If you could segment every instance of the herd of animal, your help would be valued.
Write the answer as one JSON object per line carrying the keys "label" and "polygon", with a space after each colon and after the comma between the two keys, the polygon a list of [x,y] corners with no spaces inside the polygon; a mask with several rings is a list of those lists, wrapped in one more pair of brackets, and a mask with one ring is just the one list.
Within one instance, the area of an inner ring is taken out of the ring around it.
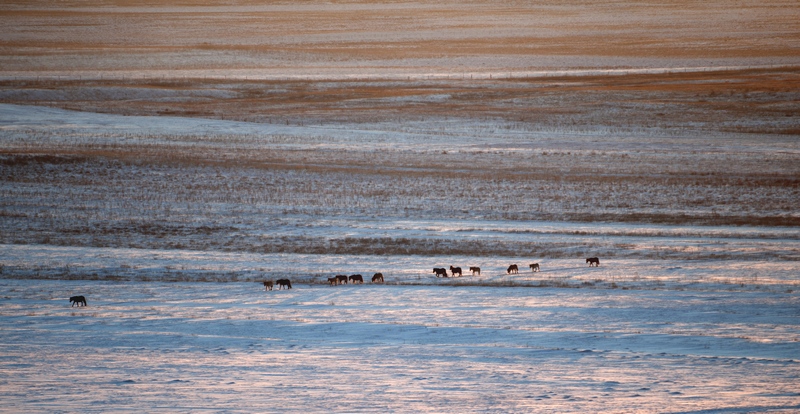
{"label": "herd of animal", "polygon": [[[359,274],[349,275],[337,275],[327,279],[330,286],[334,286],[342,284],[363,284],[364,282],[363,276]],[[285,287],[291,290],[291,283],[289,279],[280,279],[274,282],[270,280],[263,281],[263,285],[265,286],[265,290],[269,291],[273,290],[274,283],[279,286],[279,290]],[[384,283],[384,278],[382,273],[375,273],[372,278],[372,283]]]}
{"label": "herd of animal", "polygon": [[[330,286],[335,286],[345,284],[364,284],[364,277],[360,274],[354,274],[352,275],[336,275],[327,279]],[[463,271],[461,267],[450,266],[449,269],[452,275],[448,275],[448,270],[444,268],[433,268],[433,273],[438,277],[450,277],[463,276]],[[280,279],[275,282],[280,288],[286,287],[291,290],[291,282],[287,279]],[[372,283],[384,283],[384,277],[382,273],[375,273],[371,279]],[[519,268],[517,264],[513,264],[507,267],[507,274],[519,274]],[[599,259],[595,257],[585,259],[589,266],[599,266]],[[469,267],[469,271],[474,275],[480,276],[481,272],[480,267]],[[540,271],[540,265],[537,263],[532,263],[528,265],[532,272],[536,272]],[[265,289],[269,291],[273,289],[273,281],[268,280],[263,282]]]}
{"label": "herd of animal", "polygon": [[[358,274],[348,276],[346,275],[337,275],[327,279],[330,286],[345,284],[363,284],[364,282],[362,275]],[[292,288],[290,279],[279,279],[275,281],[269,280],[263,281],[263,285],[267,291],[273,290],[273,286],[277,285],[279,290],[284,288],[288,289]],[[71,307],[76,305],[81,306],[88,306],[84,296],[70,296]],[[449,277],[446,268],[433,268],[433,272],[438,277]],[[459,267],[450,266],[451,277],[462,276],[462,269]],[[372,278],[372,283],[384,283],[384,278],[382,273],[375,273]],[[591,266],[598,267],[600,263],[597,257],[586,258],[586,262]],[[518,274],[519,270],[517,264],[513,264],[507,267],[507,274]],[[540,270],[540,266],[537,262],[528,265],[532,272],[536,272]],[[469,267],[469,271],[471,271],[473,276],[477,274],[479,277],[481,271],[480,267]]]}
{"label": "herd of animal", "polygon": [[[348,280],[350,284],[363,284],[364,282],[362,275],[358,274],[348,276],[346,275],[337,275],[333,277],[327,279],[330,286],[334,286],[342,284],[348,284]],[[371,279],[372,283],[384,283],[384,278],[382,273],[375,273]]]}
{"label": "herd of animal", "polygon": [[[461,267],[450,266],[449,269],[452,275],[448,276],[447,268],[433,268],[433,272],[438,277],[451,277],[462,276],[463,272]],[[517,264],[511,264],[507,269],[507,274],[519,274],[519,268]],[[593,266],[597,267],[600,263],[597,257],[586,258],[586,263],[588,263],[590,267]],[[480,267],[469,267],[469,271],[471,271],[473,276],[476,275],[480,276],[481,271]],[[537,263],[532,263],[528,265],[532,272],[540,271],[540,265]]]}

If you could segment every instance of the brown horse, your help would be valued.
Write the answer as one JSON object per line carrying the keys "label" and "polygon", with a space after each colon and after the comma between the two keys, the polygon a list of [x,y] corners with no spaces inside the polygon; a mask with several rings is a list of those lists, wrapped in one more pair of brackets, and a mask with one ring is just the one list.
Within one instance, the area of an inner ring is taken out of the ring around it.
{"label": "brown horse", "polygon": [[287,289],[291,289],[292,288],[291,283],[289,279],[280,279],[276,281],[276,283],[279,287],[279,290],[286,286]]}
{"label": "brown horse", "polygon": [[383,273],[375,273],[373,277],[372,278],[372,283],[378,283],[378,282],[382,283],[384,282],[384,278],[382,274]]}
{"label": "brown horse", "polygon": [[473,276],[477,273],[479,277],[481,271],[480,267],[471,267],[468,269],[472,272]]}
{"label": "brown horse", "polygon": [[447,270],[443,268],[433,268],[433,273],[435,273],[437,277],[448,277]]}
{"label": "brown horse", "polygon": [[263,284],[265,286],[265,290],[269,291],[273,290],[273,281],[271,280],[266,280],[268,281],[264,281]]}
{"label": "brown horse", "polygon": [[347,284],[348,277],[345,275],[336,275],[335,278],[337,279],[337,283],[340,284]]}
{"label": "brown horse", "polygon": [[454,278],[457,273],[460,276],[462,276],[462,270],[460,267],[456,267],[450,266],[450,269]]}
{"label": "brown horse", "polygon": [[338,284],[338,280],[337,277],[332,277],[327,279],[329,283],[329,285],[333,286]]}
{"label": "brown horse", "polygon": [[586,263],[588,263],[590,267],[594,265],[595,267],[599,267],[600,261],[599,262],[599,258],[596,257],[586,258]]}
{"label": "brown horse", "polygon": [[353,275],[349,276],[349,279],[350,283],[358,283],[362,284],[364,283],[362,275],[358,274]]}
{"label": "brown horse", "polygon": [[532,263],[534,264],[530,264],[529,266],[533,273],[540,270],[540,267],[538,263]]}
{"label": "brown horse", "polygon": [[507,273],[510,274],[515,273],[513,274],[518,274],[518,266],[515,264],[511,264],[507,269]]}
{"label": "brown horse", "polygon": [[86,300],[84,296],[73,296],[69,299],[72,307],[77,304],[79,307],[82,306],[87,306],[87,304]]}

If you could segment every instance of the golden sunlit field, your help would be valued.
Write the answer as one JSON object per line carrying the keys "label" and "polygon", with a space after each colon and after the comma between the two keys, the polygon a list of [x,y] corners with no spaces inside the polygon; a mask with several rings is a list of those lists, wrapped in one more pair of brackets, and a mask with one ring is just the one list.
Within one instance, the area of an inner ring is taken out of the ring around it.
{"label": "golden sunlit field", "polygon": [[799,27],[797,4],[792,1],[727,1],[613,2],[601,1],[547,2],[465,1],[423,2],[369,1],[292,2],[230,1],[223,4],[189,0],[175,4],[118,1],[7,2],[0,14],[4,29],[1,66],[4,72],[85,73],[104,71],[214,71],[219,74],[242,74],[280,76],[304,75],[330,78],[367,74],[391,76],[421,74],[500,73],[540,69],[662,67],[797,64]]}

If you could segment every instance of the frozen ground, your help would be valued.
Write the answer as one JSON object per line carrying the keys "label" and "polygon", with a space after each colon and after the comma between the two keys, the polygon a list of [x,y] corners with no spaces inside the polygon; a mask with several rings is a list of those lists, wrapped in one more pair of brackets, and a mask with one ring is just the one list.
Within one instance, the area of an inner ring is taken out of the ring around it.
{"label": "frozen ground", "polygon": [[583,135],[567,131],[528,133],[506,130],[502,121],[455,124],[446,129],[435,122],[404,126],[408,131],[397,131],[390,125],[282,125],[171,117],[148,117],[82,113],[46,108],[0,104],[4,154],[0,160],[3,196],[0,243],[88,247],[297,254],[459,256],[490,264],[498,256],[519,262],[601,256],[605,259],[663,259],[670,268],[678,261],[715,259],[796,263],[800,253],[797,210],[800,149],[792,136],[748,135],[677,136],[639,133],[606,134],[601,131]]}
{"label": "frozen ground", "polygon": [[[225,282],[246,281],[255,282],[285,278],[304,283],[327,285],[327,279],[337,274],[362,274],[368,278],[379,272],[383,274],[387,283],[394,285],[505,286],[537,287],[558,286],[563,288],[719,291],[759,291],[781,293],[795,293],[800,287],[797,261],[675,260],[656,259],[644,260],[602,258],[600,267],[588,267],[582,259],[539,259],[540,271],[532,273],[527,262],[514,257],[478,256],[364,255],[350,254],[261,254],[206,251],[66,247],[35,245],[0,245],[3,249],[3,275],[8,278],[33,279],[80,279],[130,281],[207,281]],[[435,267],[448,268],[452,265],[463,269],[463,277],[436,278],[431,269]],[[507,267],[516,263],[521,271],[517,274],[507,274]],[[480,274],[471,274],[468,267],[480,267]]]}
{"label": "frozen ground", "polygon": [[[6,2],[0,16],[0,260],[0,412],[724,412],[799,412],[800,176],[800,64],[797,38],[800,9],[796,1],[626,2],[536,2],[230,1],[222,5],[191,0],[168,6],[118,0]],[[385,274],[384,285],[327,286],[332,274]],[[262,279],[292,278],[294,289],[264,292]],[[435,278],[432,267],[462,266],[464,277]],[[69,308],[68,296],[86,295],[89,307]],[[600,268],[585,265],[589,256],[600,256]],[[520,265],[519,275],[505,272],[511,263]]]}
{"label": "frozen ground", "polygon": [[[800,329],[798,232],[791,220],[796,212],[797,143],[789,136],[715,136],[623,135],[507,132],[502,122],[460,124],[444,134],[436,122],[397,126],[292,126],[169,117],[134,117],[81,113],[48,108],[2,105],[2,231],[0,249],[0,400],[9,412],[207,411],[232,412],[794,412],[800,409]],[[386,285],[327,286],[328,276],[361,273],[368,279],[375,271],[385,274]],[[615,191],[613,199],[594,196],[593,170],[612,174],[600,180]],[[265,292],[260,280],[292,278],[293,290]],[[435,278],[432,267],[463,266],[464,278]],[[619,213],[620,221],[592,221],[598,206]],[[69,308],[68,296],[85,294],[89,307]],[[583,221],[553,220],[549,206],[558,214],[571,211]],[[584,257],[600,255],[600,268],[587,267]],[[537,197],[519,197],[519,187],[535,189]],[[518,276],[504,271],[511,262],[521,266]],[[533,274],[526,265],[538,261],[543,270]],[[431,168],[431,160],[444,161],[447,169]],[[481,276],[468,274],[469,266],[481,266]],[[742,196],[760,202],[739,204]],[[731,225],[740,217],[749,225]]]}
{"label": "frozen ground", "polygon": [[[1,280],[0,319],[0,399],[6,412],[190,411],[195,412],[556,412],[796,412],[800,407],[798,389],[800,339],[798,295],[770,292],[708,292],[686,291],[372,285],[332,287],[295,283],[292,290],[266,292],[256,283],[191,283]],[[87,295],[88,307],[70,308],[66,299],[73,294]]]}
{"label": "frozen ground", "polygon": [[[3,150],[0,166],[3,194],[0,242],[8,245],[2,261],[6,275],[51,278],[68,270],[73,277],[152,278],[152,268],[176,272],[171,278],[231,280],[224,272],[251,279],[273,274],[315,280],[342,271],[382,271],[403,282],[428,274],[432,266],[478,266],[500,275],[508,264],[559,261],[565,264],[544,267],[549,278],[594,282],[590,275],[550,272],[594,255],[623,264],[645,259],[649,270],[618,267],[602,280],[699,280],[693,271],[682,275],[687,263],[705,263],[704,279],[731,284],[780,284],[791,290],[800,257],[800,234],[797,229],[798,142],[790,136],[732,134],[706,137],[631,133],[510,132],[501,121],[456,124],[442,131],[435,121],[405,126],[406,131],[393,130],[391,125],[282,125],[171,117],[147,117],[84,113],[37,107],[0,105]],[[157,251],[169,260],[163,264],[142,259]],[[204,263],[200,256],[229,255],[215,263]],[[90,265],[88,257],[105,257],[114,259]],[[483,283],[507,283],[486,278]]]}

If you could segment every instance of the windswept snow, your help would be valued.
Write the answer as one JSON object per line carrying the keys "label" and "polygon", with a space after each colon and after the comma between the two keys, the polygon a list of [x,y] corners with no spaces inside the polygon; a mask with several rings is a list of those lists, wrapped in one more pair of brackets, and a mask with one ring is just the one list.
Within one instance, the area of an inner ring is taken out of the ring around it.
{"label": "windswept snow", "polygon": [[[800,86],[797,0],[686,2],[335,1],[313,2],[191,1],[173,5],[35,0],[5,3],[0,18],[0,392],[0,412],[447,413],[701,413],[800,412]],[[329,285],[329,277],[362,274],[365,284]],[[293,288],[266,291],[262,281],[290,278]],[[436,277],[432,268],[462,267],[463,277]],[[72,295],[85,295],[89,306],[69,307]],[[601,265],[590,268],[585,258],[597,256]],[[369,283],[378,271],[386,283]]]}
{"label": "windswept snow", "polygon": [[[288,126],[212,120],[91,114],[44,108],[0,105],[2,155],[3,242],[0,246],[0,323],[0,400],[7,411],[44,412],[109,411],[320,412],[792,412],[800,409],[800,327],[798,232],[794,226],[542,220],[525,220],[530,199],[518,196],[518,186],[541,182],[535,200],[570,198],[576,212],[590,212],[604,199],[552,176],[517,180],[532,158],[567,175],[600,159],[620,177],[642,174],[618,194],[632,211],[695,209],[715,217],[743,206],[706,206],[706,201],[659,200],[663,192],[683,193],[687,190],[643,173],[673,166],[671,157],[692,162],[702,171],[727,171],[729,159],[744,167],[765,154],[785,151],[770,168],[785,175],[798,151],[796,143],[778,137],[759,141],[650,137],[656,152],[631,152],[632,137],[609,138],[595,157],[597,135],[526,136],[497,129],[493,136],[479,138],[488,125],[460,126],[455,136],[431,132],[439,127],[419,125],[400,132],[378,126]],[[742,187],[763,199],[750,207],[754,218],[797,200],[796,194],[759,186],[704,179],[712,193],[697,190],[697,196],[736,200]],[[326,279],[337,274],[364,274],[366,284],[329,286]],[[261,280],[291,278],[294,289],[265,291]],[[432,267],[462,266],[464,277],[436,278]],[[441,159],[459,174],[441,176],[426,160]],[[85,294],[89,306],[69,308],[68,296]],[[510,171],[484,179],[499,167],[495,160],[511,163]],[[584,257],[600,255],[601,267],[587,267]],[[374,272],[384,273],[385,285],[368,283]],[[506,266],[518,263],[521,273],[508,275]],[[446,194],[430,194],[430,188],[447,188]],[[471,275],[469,266],[481,266],[481,275]],[[385,191],[405,191],[403,198]],[[540,273],[527,268],[539,262]]]}
{"label": "windswept snow", "polygon": [[[694,292],[369,285],[333,287],[297,284],[290,290],[266,292],[255,283],[194,283],[50,281],[0,280],[3,292],[0,355],[0,396],[6,410],[32,412],[77,411],[352,412],[585,412],[635,411],[654,412],[790,412],[800,409],[798,345],[798,296],[761,292]],[[88,307],[68,308],[67,295],[86,294]]]}

